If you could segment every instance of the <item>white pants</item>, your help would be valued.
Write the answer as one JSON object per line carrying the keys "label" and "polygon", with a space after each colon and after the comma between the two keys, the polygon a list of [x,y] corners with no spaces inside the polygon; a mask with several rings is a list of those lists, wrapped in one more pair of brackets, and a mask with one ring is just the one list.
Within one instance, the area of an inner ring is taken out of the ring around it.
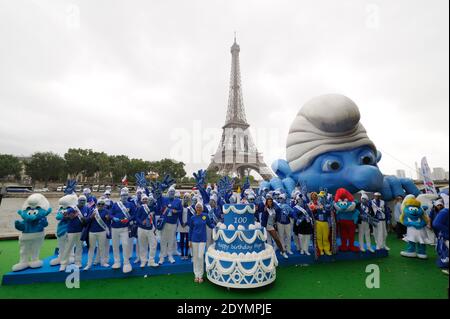
{"label": "white pants", "polygon": [[167,256],[172,257],[173,251],[173,245],[175,240],[176,228],[176,224],[165,223],[161,232],[160,253],[160,259],[163,259]]}
{"label": "white pants", "polygon": [[286,252],[291,252],[291,225],[289,224],[282,224],[277,222],[277,229],[280,240]]}
{"label": "white pants", "polygon": [[120,243],[122,243],[123,256],[123,260],[124,264],[130,264],[130,252],[129,247],[130,247],[128,234],[128,230],[127,226],[122,228],[113,228],[111,229],[112,233],[112,241],[113,247],[114,263],[116,264],[120,264],[121,260],[120,259]]}
{"label": "white pants", "polygon": [[365,249],[364,242],[365,239],[366,248],[369,249],[371,248],[370,229],[369,223],[365,222],[366,221],[361,221],[361,224],[358,225],[358,235],[359,245],[360,249]]}
{"label": "white pants", "polygon": [[32,261],[38,261],[39,259],[40,249],[43,243],[45,236],[44,232],[40,233],[31,233],[29,237],[25,234],[22,233],[19,240],[20,250],[20,263],[26,263]]}
{"label": "white pants", "polygon": [[65,234],[59,237],[57,237],[58,249],[58,258],[61,260],[66,246],[68,241],[68,237],[66,232]]}
{"label": "white pants", "polygon": [[307,252],[309,250],[309,246],[311,235],[307,234],[299,234],[299,236],[301,244],[301,250],[305,252]]}
{"label": "white pants", "polygon": [[297,237],[293,231],[294,225],[294,219],[291,218],[290,220],[291,220],[290,226],[291,228],[291,237],[295,238],[294,239],[294,242],[297,249],[299,252],[301,249],[301,245],[300,240],[298,235]]}
{"label": "white pants", "polygon": [[[146,263],[148,259],[149,260],[154,262],[157,246],[157,240],[156,236],[154,232],[155,229],[148,230],[139,227],[138,230],[139,252],[140,259],[141,263]],[[148,253],[149,257],[146,257]]]}
{"label": "white pants", "polygon": [[192,246],[193,266],[194,274],[196,278],[202,278],[204,273],[204,255],[206,243],[204,242],[192,242]]}
{"label": "white pants", "polygon": [[[104,251],[106,259],[106,263],[110,262],[109,261],[110,244],[110,240],[107,238],[106,237],[105,242]],[[95,257],[94,265],[95,264],[100,263],[100,255],[97,253]],[[105,232],[106,234],[106,231]],[[103,261],[102,262],[103,264]]]}
{"label": "white pants", "polygon": [[177,235],[177,231],[178,225],[176,225],[174,233],[174,241],[172,247],[172,253],[170,254],[175,255],[176,255],[178,250]]}
{"label": "white pants", "polygon": [[386,221],[379,221],[373,229],[376,244],[376,248],[379,249],[385,248],[387,235]]}
{"label": "white pants", "polygon": [[207,242],[206,243],[206,248],[210,246],[210,245],[214,243],[214,241],[212,237],[212,233],[213,233],[212,229],[207,226],[206,229]]}
{"label": "white pants", "polygon": [[90,266],[92,265],[95,247],[97,246],[97,255],[100,259],[102,264],[107,264],[108,261],[106,256],[105,247],[105,241],[107,240],[106,235],[106,231],[102,231],[100,232],[90,232],[89,235],[89,244],[90,244],[88,252],[88,258],[87,265]]}
{"label": "white pants", "polygon": [[[129,248],[130,258],[131,258],[133,254],[134,240],[135,238],[133,237],[128,239]],[[139,258],[139,242],[137,237],[136,239],[136,246],[135,244],[136,249],[135,250],[136,254],[136,258]]]}
{"label": "white pants", "polygon": [[77,264],[81,264],[82,255],[83,243],[81,240],[81,232],[76,232],[78,233],[67,233],[67,243],[64,249],[64,251],[61,260],[61,265],[66,265],[69,263],[69,259],[70,255],[74,248],[75,246],[75,263]]}

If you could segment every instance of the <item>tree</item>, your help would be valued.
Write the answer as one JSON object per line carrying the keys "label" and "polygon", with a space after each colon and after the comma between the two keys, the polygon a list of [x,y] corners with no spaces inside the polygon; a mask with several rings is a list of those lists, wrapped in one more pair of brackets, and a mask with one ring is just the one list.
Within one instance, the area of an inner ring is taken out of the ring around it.
{"label": "tree", "polygon": [[47,187],[49,181],[59,180],[64,172],[65,166],[65,162],[63,158],[57,154],[50,152],[37,152],[32,155],[30,160],[25,163],[26,171],[27,175],[31,176],[34,181],[45,181],[45,187]]}
{"label": "tree", "polygon": [[16,157],[12,155],[4,154],[0,154],[0,178],[4,178],[10,175],[14,175],[18,180],[20,177],[21,168],[22,166],[20,160]]}
{"label": "tree", "polygon": [[157,172],[160,177],[163,177],[168,174],[173,178],[178,180],[185,176],[186,176],[186,171],[184,169],[185,164],[182,162],[178,162],[171,159],[169,159],[165,158],[165,159],[159,161],[153,162],[150,163],[150,170],[153,171]]}
{"label": "tree", "polygon": [[217,183],[222,176],[221,176],[217,173],[217,169],[208,169],[207,171],[206,182],[212,184]]}
{"label": "tree", "polygon": [[114,156],[109,156],[110,168],[111,170],[113,183],[120,183],[122,179],[124,176],[129,174],[130,168],[130,160],[127,156],[123,155],[112,155]]}

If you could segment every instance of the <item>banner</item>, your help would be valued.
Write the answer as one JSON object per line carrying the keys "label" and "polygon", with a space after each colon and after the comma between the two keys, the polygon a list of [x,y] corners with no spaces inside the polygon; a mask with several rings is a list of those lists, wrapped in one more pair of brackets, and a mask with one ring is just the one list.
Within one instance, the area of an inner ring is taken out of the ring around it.
{"label": "banner", "polygon": [[423,157],[421,161],[421,165],[420,172],[422,176],[426,192],[426,193],[431,194],[437,195],[433,180],[432,181],[431,171],[426,159],[426,157]]}

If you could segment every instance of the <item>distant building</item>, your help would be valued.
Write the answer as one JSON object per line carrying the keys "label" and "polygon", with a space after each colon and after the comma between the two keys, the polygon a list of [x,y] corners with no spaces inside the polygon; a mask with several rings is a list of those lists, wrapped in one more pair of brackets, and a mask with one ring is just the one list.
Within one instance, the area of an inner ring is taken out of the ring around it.
{"label": "distant building", "polygon": [[406,178],[406,174],[405,170],[401,169],[397,169],[399,170],[396,170],[396,176],[399,178]]}
{"label": "distant building", "polygon": [[441,167],[436,167],[434,168],[433,169],[432,176],[433,180],[444,180],[446,178],[446,174],[444,169]]}

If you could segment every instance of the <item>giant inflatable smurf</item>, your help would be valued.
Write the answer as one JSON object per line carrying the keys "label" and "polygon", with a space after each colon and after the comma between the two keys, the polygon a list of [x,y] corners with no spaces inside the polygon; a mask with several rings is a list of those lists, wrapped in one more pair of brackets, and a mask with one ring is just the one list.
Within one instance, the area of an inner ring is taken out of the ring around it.
{"label": "giant inflatable smurf", "polygon": [[15,220],[15,228],[22,232],[19,238],[20,252],[20,261],[12,267],[12,271],[19,271],[28,268],[37,268],[41,267],[43,263],[39,258],[39,253],[45,237],[44,228],[48,226],[47,216],[51,213],[52,210],[48,201],[42,194],[37,193],[29,196],[24,203],[22,209],[17,212],[21,216],[22,220]]}
{"label": "giant inflatable smurf", "polygon": [[270,181],[266,181],[260,186],[275,189],[284,189],[290,195],[296,185],[306,185],[308,191],[318,192],[325,187],[332,193],[342,187],[353,193],[363,190],[370,192],[381,192],[385,200],[390,200],[399,195],[411,194],[418,195],[419,191],[412,181],[413,180],[383,175],[377,165],[381,158],[381,154],[368,136],[364,127],[360,122],[360,113],[358,107],[352,100],[345,96],[337,94],[329,94],[316,97],[304,104],[291,125],[286,145],[286,160],[277,160],[271,166],[277,176]]}

